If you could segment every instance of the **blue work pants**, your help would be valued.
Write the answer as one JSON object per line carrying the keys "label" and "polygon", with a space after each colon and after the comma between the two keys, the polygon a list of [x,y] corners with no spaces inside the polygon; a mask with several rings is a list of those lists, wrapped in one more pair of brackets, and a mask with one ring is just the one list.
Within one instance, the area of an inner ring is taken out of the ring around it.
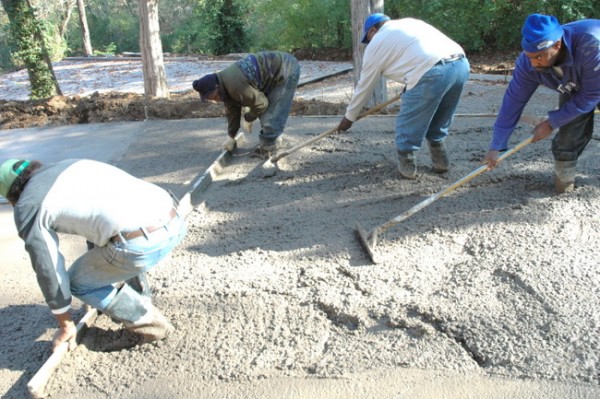
{"label": "blue work pants", "polygon": [[419,81],[417,85],[402,95],[400,111],[396,120],[396,146],[399,151],[407,152],[420,149],[426,139],[433,143],[443,142],[446,138],[465,84],[468,79],[470,68],[468,60],[464,57],[452,62],[441,61],[434,65]]}

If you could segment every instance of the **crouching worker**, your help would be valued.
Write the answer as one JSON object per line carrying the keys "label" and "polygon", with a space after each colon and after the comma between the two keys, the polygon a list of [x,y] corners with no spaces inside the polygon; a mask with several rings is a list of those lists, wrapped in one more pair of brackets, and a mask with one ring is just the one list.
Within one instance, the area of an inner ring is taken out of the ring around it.
{"label": "crouching worker", "polygon": [[[261,128],[259,139],[260,143],[257,149],[258,155],[268,155],[280,149],[282,142],[281,138],[292,104],[293,99],[300,75],[300,68],[297,60],[291,54],[273,51],[250,54],[217,73],[209,74],[193,82],[193,89],[199,93],[202,101],[224,102],[226,109],[226,113],[228,121],[228,135],[233,138],[240,128],[241,116],[247,122],[252,122],[260,117]],[[249,111],[242,115],[242,107],[249,107]]]}
{"label": "crouching worker", "polygon": [[[168,192],[157,186],[134,177],[115,167],[93,160],[67,160],[44,166],[38,161],[12,159],[0,164],[0,194],[8,199],[14,208],[14,219],[19,236],[23,239],[41,290],[47,303],[58,322],[59,328],[53,339],[53,349],[64,342],[75,342],[76,328],[69,312],[73,296],[122,323],[126,329],[139,334],[141,343],[163,339],[173,328],[169,321],[152,305],[144,274],[159,262],[182,240],[186,233],[186,224],[178,215],[174,201]],[[63,256],[59,251],[58,233],[74,234],[85,238],[90,249],[75,261],[68,270]]]}

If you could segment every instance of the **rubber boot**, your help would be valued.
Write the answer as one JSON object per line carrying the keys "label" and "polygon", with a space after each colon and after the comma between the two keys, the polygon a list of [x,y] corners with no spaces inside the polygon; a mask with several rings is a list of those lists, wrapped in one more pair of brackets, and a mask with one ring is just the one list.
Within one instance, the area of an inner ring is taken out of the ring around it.
{"label": "rubber boot", "polygon": [[115,297],[106,308],[104,313],[113,318],[123,323],[126,329],[141,336],[141,344],[164,339],[174,328],[171,324],[152,304],[149,298],[142,295],[126,284],[118,291]]}
{"label": "rubber boot", "polygon": [[576,168],[577,160],[573,161],[555,161],[555,168],[554,172],[555,182],[555,191],[559,194],[571,192],[574,190],[574,184]]}
{"label": "rubber boot", "polygon": [[436,173],[443,173],[448,171],[449,165],[449,161],[446,150],[444,142],[433,143],[428,141],[429,148],[433,171]]}
{"label": "rubber boot", "polygon": [[400,175],[407,179],[413,180],[417,178],[416,171],[416,162],[415,155],[414,151],[402,151],[398,150],[398,168]]}

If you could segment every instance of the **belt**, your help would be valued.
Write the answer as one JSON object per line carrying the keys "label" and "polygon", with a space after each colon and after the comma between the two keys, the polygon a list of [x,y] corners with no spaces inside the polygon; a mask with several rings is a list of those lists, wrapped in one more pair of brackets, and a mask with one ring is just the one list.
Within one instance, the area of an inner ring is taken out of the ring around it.
{"label": "belt", "polygon": [[449,56],[441,59],[435,64],[442,64],[451,63],[459,60],[465,57],[464,54],[453,54]]}
{"label": "belt", "polygon": [[134,239],[142,236],[148,234],[152,233],[159,230],[163,228],[172,220],[177,216],[177,212],[175,208],[172,208],[169,214],[169,219],[164,223],[160,225],[151,226],[143,228],[138,229],[130,232],[121,232],[110,238],[110,240],[115,243],[121,243],[125,241]]}

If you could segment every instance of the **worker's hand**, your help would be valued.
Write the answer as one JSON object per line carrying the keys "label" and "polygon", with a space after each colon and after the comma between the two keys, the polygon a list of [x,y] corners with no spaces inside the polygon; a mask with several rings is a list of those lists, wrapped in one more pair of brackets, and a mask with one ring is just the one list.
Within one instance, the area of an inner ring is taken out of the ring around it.
{"label": "worker's hand", "polygon": [[344,117],[343,118],[340,122],[337,129],[338,132],[344,132],[349,129],[350,129],[353,123],[353,122]]}
{"label": "worker's hand", "polygon": [[257,118],[257,116],[249,112],[248,112],[244,114],[244,119],[245,121],[250,123],[256,120]]}
{"label": "worker's hand", "polygon": [[52,351],[56,350],[63,342],[68,342],[69,346],[69,350],[73,350],[77,345],[76,341],[77,329],[71,317],[69,311],[65,313],[55,315],[56,318],[59,324],[59,329],[54,335],[53,340],[53,344]]}
{"label": "worker's hand", "polygon": [[492,170],[493,169],[497,166],[498,162],[498,158],[500,153],[500,151],[494,150],[489,150],[485,156],[483,157],[482,162],[483,164],[487,164],[488,168],[488,170]]}
{"label": "worker's hand", "polygon": [[533,136],[532,142],[536,142],[546,138],[550,136],[554,129],[553,128],[548,119],[536,125],[532,132]]}

